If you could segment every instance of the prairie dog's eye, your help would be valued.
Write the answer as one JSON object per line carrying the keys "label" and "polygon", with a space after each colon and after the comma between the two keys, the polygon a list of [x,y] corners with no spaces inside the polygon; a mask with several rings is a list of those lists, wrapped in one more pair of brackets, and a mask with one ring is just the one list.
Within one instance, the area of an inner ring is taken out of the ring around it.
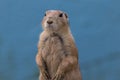
{"label": "prairie dog's eye", "polygon": [[63,17],[63,13],[62,12],[59,16],[59,17]]}

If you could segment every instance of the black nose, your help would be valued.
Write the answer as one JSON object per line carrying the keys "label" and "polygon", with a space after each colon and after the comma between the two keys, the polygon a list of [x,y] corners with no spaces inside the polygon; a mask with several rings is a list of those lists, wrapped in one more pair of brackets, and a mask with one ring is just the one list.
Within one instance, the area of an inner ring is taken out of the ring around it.
{"label": "black nose", "polygon": [[50,20],[47,21],[48,24],[52,24],[54,22]]}

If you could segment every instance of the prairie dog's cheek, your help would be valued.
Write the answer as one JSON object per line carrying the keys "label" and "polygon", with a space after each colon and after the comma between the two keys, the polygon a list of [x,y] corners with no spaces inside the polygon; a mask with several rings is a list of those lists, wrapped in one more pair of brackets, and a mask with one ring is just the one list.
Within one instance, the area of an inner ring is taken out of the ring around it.
{"label": "prairie dog's cheek", "polygon": [[42,23],[42,27],[45,28],[47,26],[47,22],[46,19],[43,19]]}
{"label": "prairie dog's cheek", "polygon": [[59,24],[60,27],[61,25],[61,27],[65,25],[65,23],[64,19],[58,19],[57,24]]}
{"label": "prairie dog's cheek", "polygon": [[45,22],[43,25],[44,29],[45,28],[47,27],[47,23]]}
{"label": "prairie dog's cheek", "polygon": [[42,23],[42,28],[44,26],[45,20],[46,19],[43,19],[41,25]]}

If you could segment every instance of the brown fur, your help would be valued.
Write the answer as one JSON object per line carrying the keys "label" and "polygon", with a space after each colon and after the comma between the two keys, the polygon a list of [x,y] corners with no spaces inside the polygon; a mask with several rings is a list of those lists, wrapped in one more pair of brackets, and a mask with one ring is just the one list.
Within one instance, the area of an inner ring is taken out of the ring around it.
{"label": "brown fur", "polygon": [[[43,19],[42,24],[44,31],[41,33],[40,38],[38,45],[38,53],[36,57],[36,62],[40,69],[40,76],[39,80],[82,80],[79,68],[78,59],[78,54],[77,49],[74,42],[73,38],[69,29],[68,19],[66,14],[64,12],[56,10],[53,11],[49,10],[48,12],[47,10],[45,17]],[[49,25],[48,23],[47,25],[47,21],[53,21],[53,23]],[[59,15],[62,14],[62,16]]]}

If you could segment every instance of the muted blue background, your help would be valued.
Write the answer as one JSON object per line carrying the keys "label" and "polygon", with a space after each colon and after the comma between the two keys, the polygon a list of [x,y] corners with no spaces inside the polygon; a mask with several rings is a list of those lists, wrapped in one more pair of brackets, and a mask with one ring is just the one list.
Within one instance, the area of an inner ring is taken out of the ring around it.
{"label": "muted blue background", "polygon": [[42,19],[46,10],[53,9],[57,9],[65,11],[69,16],[70,23],[70,27],[76,42],[79,52],[79,59],[81,71],[83,78],[83,80],[120,80],[120,0],[58,0],[6,0],[0,0],[0,80],[38,80],[39,73],[38,68],[35,62],[35,58],[37,51],[37,45],[39,37],[39,35],[42,31],[41,22]]}

